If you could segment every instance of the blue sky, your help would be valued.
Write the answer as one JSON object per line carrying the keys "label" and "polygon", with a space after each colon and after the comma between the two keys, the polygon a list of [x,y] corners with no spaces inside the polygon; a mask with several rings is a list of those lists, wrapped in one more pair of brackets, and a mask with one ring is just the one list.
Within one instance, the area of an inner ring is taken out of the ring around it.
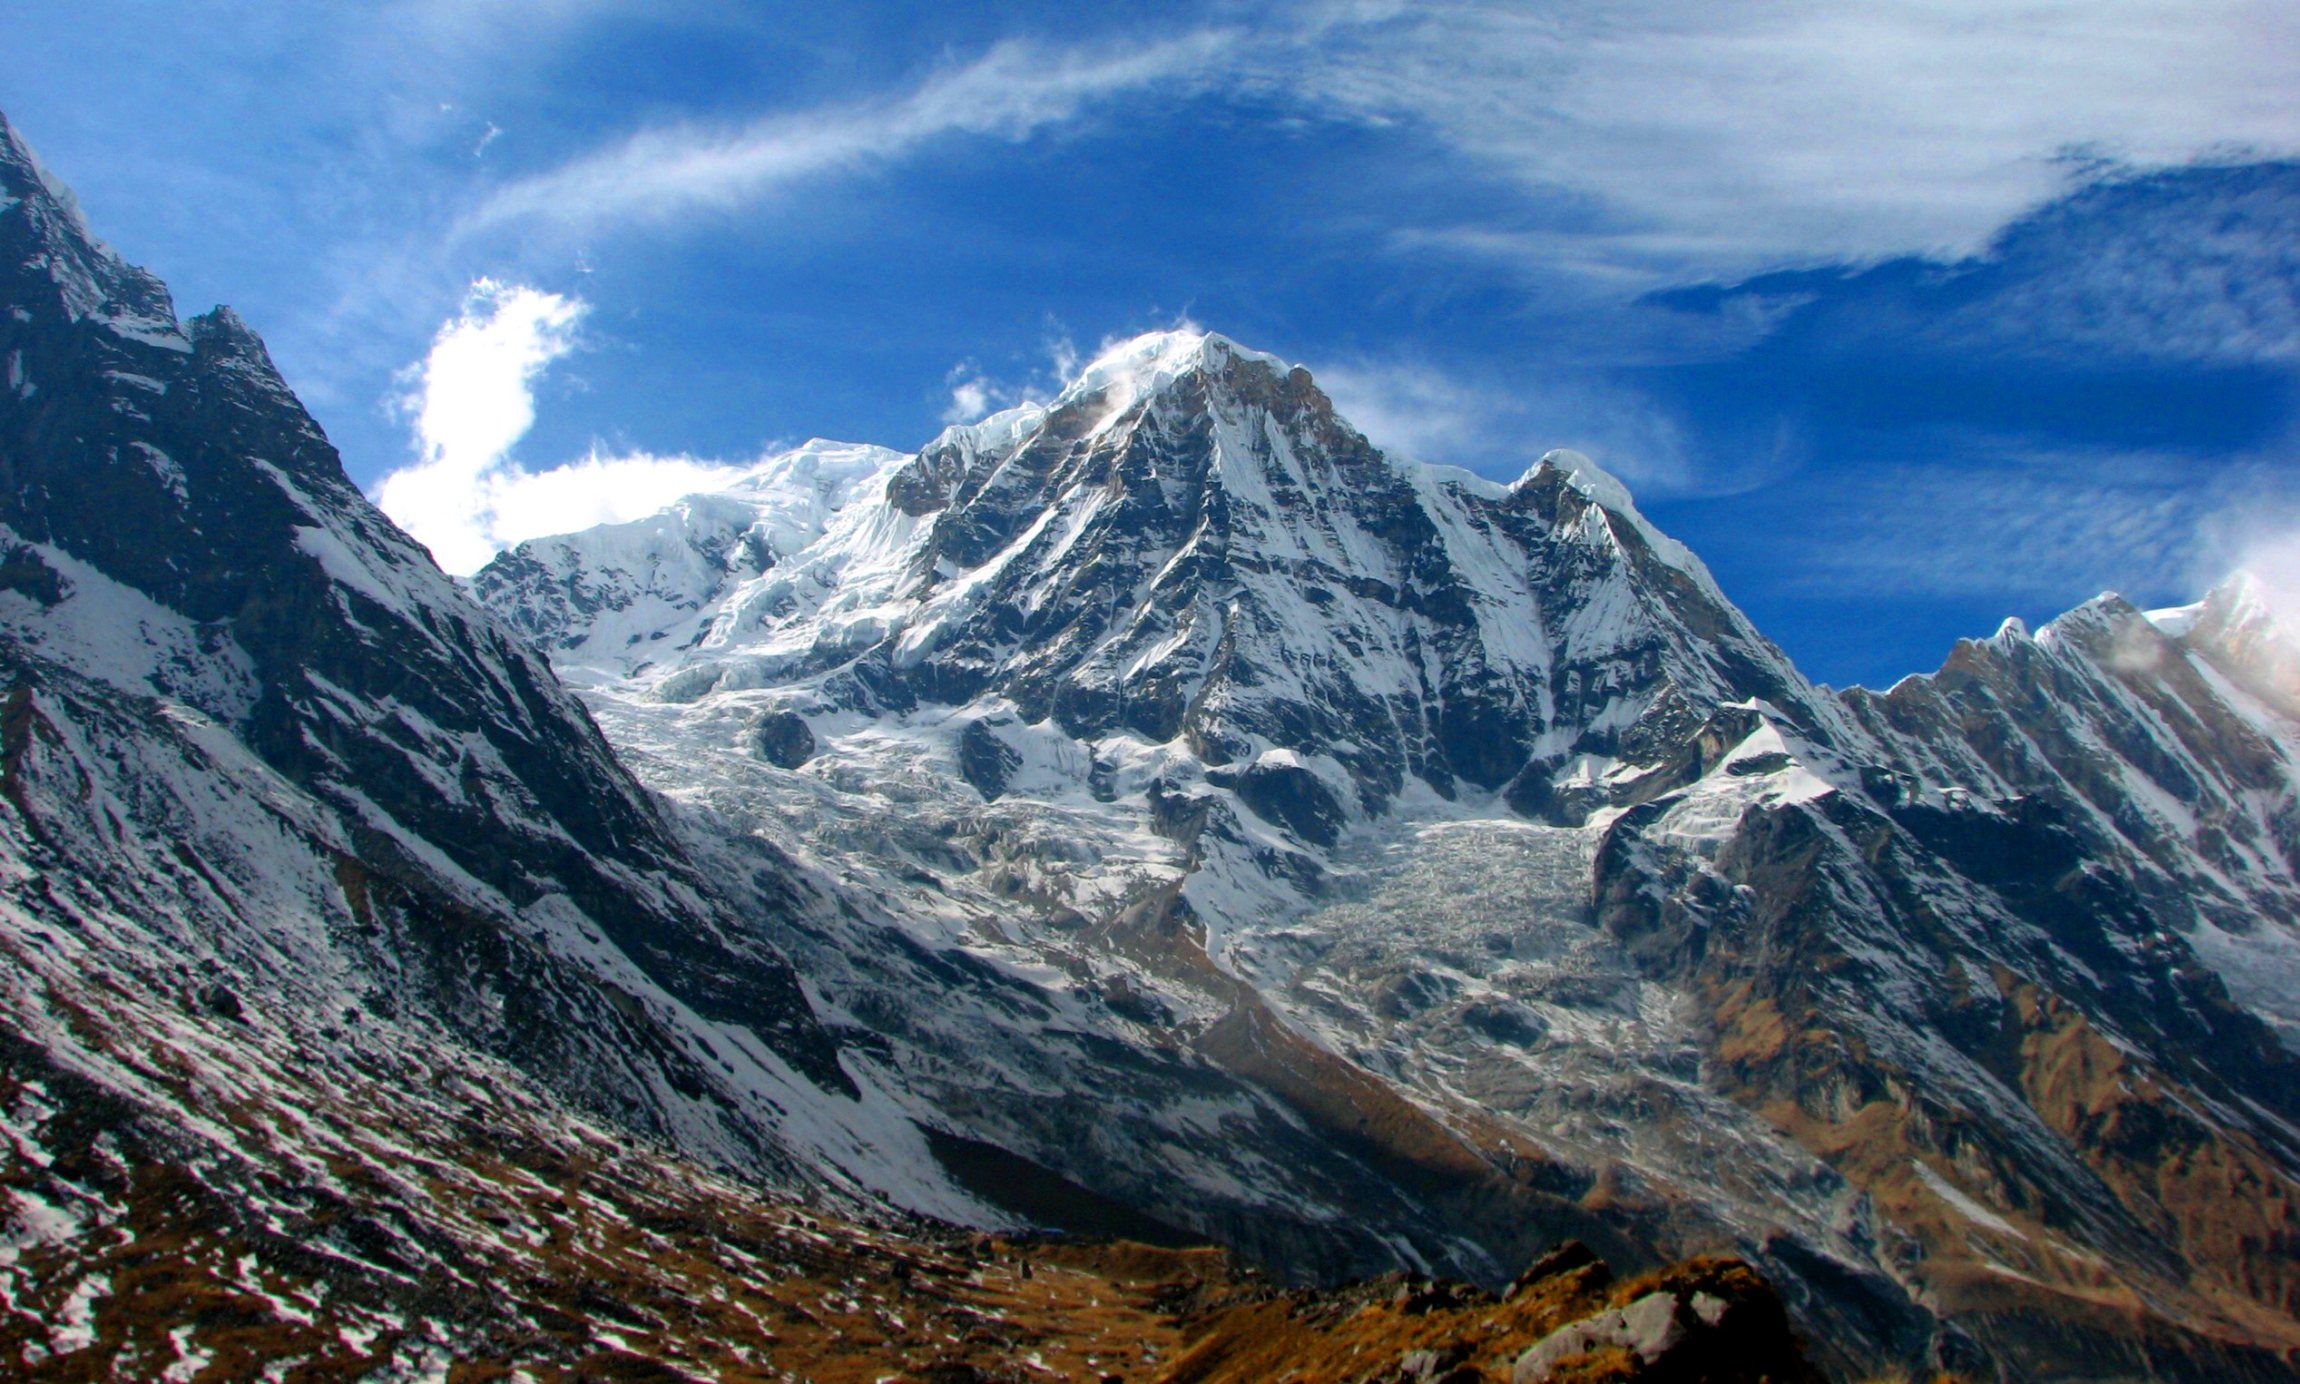
{"label": "blue sky", "polygon": [[1707,556],[1727,590],[1817,678],[1886,683],[2015,613],[2036,622],[2109,586],[2150,604],[2182,599],[2255,550],[2283,551],[2300,513],[2300,11],[2284,0],[1817,3],[1390,3],[796,6],[716,0],[311,0],[291,7],[252,0],[0,0],[0,103],[122,252],[166,276],[187,311],[228,300],[255,324],[365,486],[430,461],[388,495],[441,553],[623,511],[811,434],[917,447],[946,421],[1052,388],[1065,359],[1110,337],[1188,320],[1306,363],[1379,443],[1506,477],[1552,446],[1578,446],[1627,479],[1650,514]]}

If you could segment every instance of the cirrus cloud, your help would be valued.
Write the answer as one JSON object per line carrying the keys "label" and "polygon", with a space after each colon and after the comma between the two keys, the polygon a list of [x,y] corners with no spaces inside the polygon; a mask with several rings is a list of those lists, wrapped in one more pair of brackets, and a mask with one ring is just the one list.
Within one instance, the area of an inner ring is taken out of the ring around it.
{"label": "cirrus cloud", "polygon": [[2101,157],[2152,167],[2235,150],[2275,154],[2300,147],[2300,15],[2272,0],[2103,0],[2083,5],[1914,0],[1848,6],[1811,0],[1724,7],[1658,0],[1534,7],[1480,0],[1390,6],[1351,1],[1324,6],[1316,41],[1270,78],[1342,117],[1409,122],[1536,199],[1519,224],[1477,223],[1420,227],[1419,240],[1537,262],[1666,274],[1911,252],[1974,252],[2011,216],[2052,196]]}
{"label": "cirrus cloud", "polygon": [[643,129],[615,145],[498,189],[464,222],[468,232],[513,222],[540,222],[578,229],[618,223],[663,223],[700,210],[729,210],[813,176],[862,168],[899,157],[940,136],[961,135],[1018,140],[1081,115],[1090,105],[1154,86],[1202,79],[1214,70],[1235,36],[1224,30],[1201,30],[1158,41],[1114,49],[1059,48],[1015,39],[995,44],[974,61],[938,72],[904,95],[831,108],[773,114],[732,129],[690,125]]}

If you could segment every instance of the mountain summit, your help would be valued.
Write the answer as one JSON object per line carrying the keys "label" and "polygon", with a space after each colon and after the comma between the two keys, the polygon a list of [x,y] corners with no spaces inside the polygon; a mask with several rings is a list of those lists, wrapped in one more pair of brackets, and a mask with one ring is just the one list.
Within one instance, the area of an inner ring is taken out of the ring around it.
{"label": "mountain summit", "polygon": [[[922,704],[1004,703],[1020,725],[1051,724],[1076,741],[1122,734],[1150,744],[1184,743],[1207,766],[1251,781],[1266,823],[1318,844],[1404,793],[1499,793],[1548,820],[1581,820],[1595,806],[1659,792],[1670,725],[1714,703],[1760,699],[1824,736],[1836,713],[1724,599],[1700,562],[1642,520],[1619,485],[1577,454],[1553,453],[1510,487],[1385,457],[1339,417],[1307,372],[1210,334],[1167,331],[1110,348],[1055,399],[951,430],[880,479],[881,499],[833,522],[820,541],[760,572],[731,572],[682,619],[645,632],[638,647],[680,651],[648,662],[670,701],[758,683],[811,686],[825,708],[904,710]],[[591,537],[528,543],[477,578],[476,589],[514,619],[533,619],[534,602],[503,594],[522,583],[574,591],[613,558]]]}

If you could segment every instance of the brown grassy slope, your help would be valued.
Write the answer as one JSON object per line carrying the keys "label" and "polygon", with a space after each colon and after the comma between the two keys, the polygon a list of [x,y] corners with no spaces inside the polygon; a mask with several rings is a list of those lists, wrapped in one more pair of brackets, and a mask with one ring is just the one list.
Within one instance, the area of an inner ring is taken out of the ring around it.
{"label": "brown grassy slope", "polygon": [[[1281,1292],[1213,1250],[991,1236],[921,1221],[870,1220],[758,1191],[559,1110],[503,1068],[454,1053],[356,1045],[339,1060],[307,1064],[248,1026],[110,986],[99,976],[43,984],[18,971],[0,1030],[0,1377],[42,1380],[310,1381],[440,1375],[449,1379],[823,1381],[1376,1379],[1412,1350],[1501,1379],[1519,1350],[1561,1324],[1656,1290],[1709,1293],[1733,1305],[1706,1358],[1733,1362],[1721,1379],[1807,1380],[1778,1303],[1745,1265],[1710,1259],[1618,1286],[1599,1265],[1550,1275],[1501,1303],[1472,1288],[1396,1278],[1325,1292]],[[1662,1378],[1615,1354],[1572,1360],[1559,1379]]]}

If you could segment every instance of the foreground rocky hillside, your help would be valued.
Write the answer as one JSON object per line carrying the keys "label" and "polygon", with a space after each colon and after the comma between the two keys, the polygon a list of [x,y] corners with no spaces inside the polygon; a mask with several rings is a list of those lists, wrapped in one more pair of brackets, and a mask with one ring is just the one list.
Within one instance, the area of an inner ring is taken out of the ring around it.
{"label": "foreground rocky hillside", "polygon": [[[920,1132],[880,1094],[856,1085],[772,936],[773,913],[739,916],[538,655],[482,613],[357,492],[248,329],[226,309],[179,323],[161,285],[92,239],[68,196],[0,123],[0,685],[0,940],[12,958],[1,981],[18,1118],[62,1122],[114,1215],[155,1215],[180,1193],[236,1207],[242,1229],[297,1237],[249,1180],[288,1175],[348,1219],[337,1242],[304,1244],[300,1254],[347,1256],[386,1278],[428,1272],[426,1255],[360,1209],[366,1195],[297,1115],[269,1113],[259,1068],[306,1095],[404,1087],[419,1109],[471,1062],[517,1075],[570,1119],[594,1119],[766,1186],[859,1207],[893,1205],[968,1219],[991,1213],[943,1172]],[[30,1187],[12,1201],[11,1257],[102,1224]],[[192,1168],[190,1187],[137,1202],[147,1159]],[[285,1166],[231,1172],[235,1120]],[[371,1137],[397,1139],[407,1110],[373,1099]],[[13,1154],[27,1177],[63,1162],[35,1140]],[[209,1074],[184,1051],[192,1043],[241,1065]]]}
{"label": "foreground rocky hillside", "polygon": [[856,1086],[773,934],[797,907],[793,881],[747,879],[739,902],[693,860],[659,802],[633,779],[542,658],[470,601],[348,482],[335,453],[229,308],[180,324],[161,285],[99,244],[12,130],[0,125],[0,361],[0,677],[5,677],[5,833],[22,924],[55,932],[58,964],[122,964],[144,985],[181,970],[228,1008],[320,1017],[348,1034],[377,1023],[507,1060],[580,1108],[772,1182],[958,1214],[982,1209],[943,1177],[923,1138],[880,1094]]}
{"label": "foreground rocky hillside", "polygon": [[952,430],[912,457],[820,442],[650,521],[523,545],[478,575],[477,594],[550,653],[639,775],[690,807],[698,851],[770,851],[843,906],[798,928],[791,953],[843,1023],[878,1036],[856,1059],[962,1128],[1155,1216],[1311,1278],[1417,1263],[1496,1285],[1545,1242],[1572,1233],[1634,1262],[1729,1250],[1762,1265],[1840,1366],[1887,1361],[2028,1376],[2284,1377],[2300,1332],[2292,1274],[2300,1120],[2290,996],[2300,991],[2293,719],[2272,656],[2286,637],[2238,585],[2154,618],[2108,596],[2034,634],[2013,625],[1884,694],[1815,688],[1731,606],[1704,568],[1582,457],[1553,453],[1511,485],[1383,456],[1337,416],[1306,370],[1188,331],[1116,345],[1056,399]]}

